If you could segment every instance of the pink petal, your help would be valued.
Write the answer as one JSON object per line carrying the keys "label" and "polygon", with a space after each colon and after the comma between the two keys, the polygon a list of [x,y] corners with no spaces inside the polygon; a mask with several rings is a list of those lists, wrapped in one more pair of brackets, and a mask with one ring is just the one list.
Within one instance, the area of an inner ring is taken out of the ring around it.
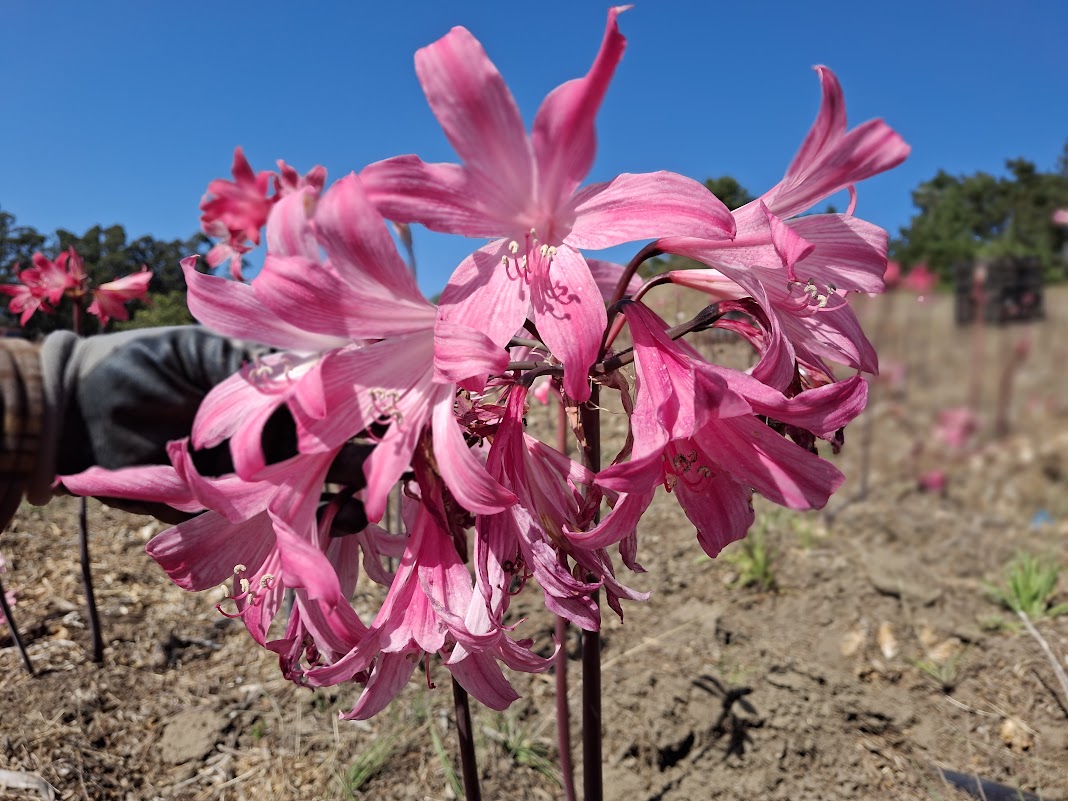
{"label": "pink petal", "polygon": [[382,519],[391,488],[410,467],[413,453],[421,435],[422,426],[414,423],[399,429],[391,429],[390,433],[379,443],[365,463],[364,470],[367,482],[364,504],[368,520],[375,523]]}
{"label": "pink petal", "polygon": [[187,303],[192,314],[205,326],[223,335],[241,338],[284,349],[320,351],[348,343],[334,338],[313,334],[281,320],[257,299],[252,288],[242,283],[200,273],[195,270],[196,257],[190,257],[181,261],[188,289]]}
{"label": "pink petal", "polygon": [[676,485],[675,492],[684,511],[697,530],[698,540],[702,548],[710,557],[715,558],[726,545],[744,537],[754,521],[755,515],[752,504],[752,492],[741,485],[728,474],[719,474],[702,483],[700,492],[696,492],[683,480]]}
{"label": "pink petal", "polygon": [[145,550],[164,570],[176,584],[186,590],[200,591],[220,585],[233,576],[235,567],[243,565],[254,573],[275,546],[275,537],[271,521],[266,512],[234,525],[217,513],[209,511],[163,532],[148,543]]}
{"label": "pink petal", "polygon": [[337,341],[346,341],[386,337],[432,327],[436,313],[434,307],[421,298],[411,301],[391,294],[389,289],[381,285],[367,284],[357,289],[345,280],[332,263],[323,264],[298,257],[278,258],[267,255],[263,269],[252,284],[257,299],[281,320],[288,324]]}
{"label": "pink petal", "polygon": [[165,504],[181,511],[196,512],[204,510],[204,504],[197,499],[188,485],[171,465],[155,465],[109,470],[98,467],[92,467],[81,473],[59,477],[60,484],[74,495],[119,498]]}
{"label": "pink petal", "polygon": [[484,332],[489,340],[500,347],[504,347],[525,321],[530,302],[529,288],[522,278],[500,262],[504,241],[500,239],[477,250],[461,262],[447,284],[439,301],[438,320],[444,322]]}
{"label": "pink petal", "polygon": [[334,268],[358,293],[391,298],[396,302],[421,306],[427,305],[411,271],[399,254],[384,220],[368,197],[358,177],[351,174],[333,185],[320,201],[315,216],[316,233]]}
{"label": "pink petal", "polygon": [[840,289],[880,294],[884,289],[883,275],[886,268],[888,235],[884,229],[853,216],[834,214],[804,216],[785,223],[814,247],[796,268],[802,281],[811,278],[821,285],[833,285]]}
{"label": "pink petal", "polygon": [[[404,426],[418,428],[426,418],[426,400],[423,393],[430,383],[433,341],[430,331],[393,337],[362,348],[351,348],[332,351],[324,356],[315,374],[309,374],[299,384],[290,404],[298,425],[299,449],[303,452],[313,452],[335,448],[373,423],[383,414],[402,413]],[[302,391],[306,383],[311,384],[308,397]],[[312,408],[305,408],[305,400],[310,400]],[[319,381],[307,381],[317,375]]]}
{"label": "pink petal", "polygon": [[843,483],[844,477],[834,466],[783,437],[754,417],[735,417],[714,422],[702,429],[695,438],[708,458],[741,484],[752,487],[773,502],[797,510],[818,509],[824,506],[832,493]]}
{"label": "pink petal", "polygon": [[845,134],[847,127],[847,119],[844,95],[837,77],[830,69],[821,64],[814,68],[817,72],[821,84],[822,98],[817,117],[802,143],[784,177],[784,182],[798,178],[823,151],[829,145]]}
{"label": "pink petal", "polygon": [[367,720],[385,708],[408,682],[419,660],[416,653],[401,653],[383,653],[379,658],[364,691],[351,711],[340,716],[342,720]]}
{"label": "pink petal", "polygon": [[846,133],[844,122],[844,101],[840,87],[833,73],[825,67],[817,67],[823,91],[821,110],[813,127],[782,181],[761,198],[774,213],[784,218],[792,217],[810,208],[823,199],[860,181],[897,166],[908,156],[910,149],[900,136],[881,120],[870,120]]}
{"label": "pink petal", "polygon": [[618,30],[617,15],[627,7],[609,8],[605,32],[598,54],[586,76],[566,82],[555,89],[546,97],[538,111],[533,125],[532,138],[536,158],[541,202],[548,208],[560,208],[587,174],[594,160],[596,148],[595,118],[617,65],[622,57],[627,42]]}
{"label": "pink petal", "polygon": [[417,222],[434,231],[486,238],[498,236],[515,222],[514,217],[502,215],[502,209],[486,203],[477,182],[463,166],[452,164],[426,164],[413,154],[392,158],[369,165],[359,174],[366,192],[384,217],[399,222]]}
{"label": "pink petal", "polygon": [[450,490],[464,508],[475,514],[492,514],[503,510],[517,501],[516,496],[502,486],[490,476],[468,446],[453,411],[453,390],[446,386],[433,406],[433,448],[438,467]]}
{"label": "pink petal", "polygon": [[417,51],[415,58],[416,71],[429,104],[448,139],[477,184],[477,193],[482,196],[488,208],[495,209],[504,217],[518,215],[527,207],[528,199],[527,190],[534,185],[534,164],[532,152],[518,108],[502,77],[472,34],[462,27],[456,27],[436,42]]}
{"label": "pink petal", "polygon": [[460,383],[472,377],[483,379],[487,375],[498,375],[504,372],[509,360],[508,352],[494,343],[481,331],[441,321],[435,326],[435,346],[434,381],[440,383]]}
{"label": "pink petal", "polygon": [[754,413],[809,430],[818,436],[829,437],[853,420],[865,408],[868,392],[867,383],[862,376],[856,375],[846,380],[808,390],[790,398],[746,374],[706,363],[696,366],[701,373],[718,376],[732,390],[745,398]]}
{"label": "pink petal", "polygon": [[192,444],[198,449],[210,448],[233,436],[243,423],[245,414],[249,409],[269,405],[273,408],[277,405],[277,399],[264,393],[254,385],[242,371],[234,374],[216,386],[206,395],[197,411],[191,435]]}
{"label": "pink petal", "polygon": [[565,242],[575,248],[602,249],[627,242],[673,236],[685,236],[711,240],[731,238],[735,232],[735,219],[721,201],[702,184],[678,174],[663,171],[646,174],[621,174],[608,183],[588,186],[576,193],[569,203],[576,219]]}
{"label": "pink petal", "polygon": [[264,482],[247,482],[233,474],[218,478],[203,477],[196,470],[189,452],[187,439],[168,443],[168,455],[179,477],[186,482],[202,506],[217,512],[234,524],[242,522],[264,511],[277,488]]}
{"label": "pink petal", "polygon": [[266,231],[268,252],[276,256],[301,256],[308,259],[318,260],[318,245],[311,227],[309,215],[315,203],[316,193],[310,187],[284,196],[274,205],[269,216]]}
{"label": "pink petal", "polygon": [[[592,529],[582,532],[565,531],[568,540],[576,546],[585,549],[593,549],[604,548],[617,543],[634,533],[639,521],[651,503],[655,493],[655,482],[642,491],[623,495],[614,508],[603,520]],[[663,474],[658,465],[658,474]],[[655,460],[660,461],[659,453]]]}
{"label": "pink petal", "polygon": [[461,686],[482,704],[493,710],[502,711],[508,708],[520,696],[505,677],[496,660],[489,653],[474,653],[461,660],[448,663],[448,670]]}
{"label": "pink petal", "polygon": [[581,254],[566,245],[561,245],[547,271],[535,272],[531,295],[536,325],[550,351],[564,364],[564,389],[570,397],[582,403],[590,397],[589,371],[597,357],[607,320],[605,306],[595,282]]}

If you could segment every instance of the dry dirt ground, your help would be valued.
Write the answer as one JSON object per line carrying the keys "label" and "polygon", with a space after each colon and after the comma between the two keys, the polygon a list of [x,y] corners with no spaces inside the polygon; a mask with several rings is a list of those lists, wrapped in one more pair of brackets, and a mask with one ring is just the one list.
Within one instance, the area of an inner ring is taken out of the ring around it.
{"label": "dry dirt ground", "polygon": [[[1068,702],[1041,647],[988,595],[1018,551],[1064,565],[1068,522],[1068,292],[1050,292],[1048,320],[1030,327],[956,329],[945,296],[920,304],[906,294],[857,307],[881,349],[886,377],[875,383],[873,407],[849,431],[847,448],[834,460],[850,479],[822,514],[800,515],[761,505],[757,533],[767,553],[768,588],[740,585],[760,560],[737,543],[716,561],[705,558],[672,498],[661,498],[641,526],[639,557],[649,571],[630,583],[655,592],[648,603],[627,606],[625,624],[608,617],[604,635],[604,724],[607,797],[631,801],[727,799],[960,799],[968,797],[943,778],[951,770],[1014,788],[1008,798],[1068,799]],[[19,595],[15,612],[40,675],[27,676],[6,632],[0,630],[0,769],[42,777],[61,799],[445,799],[455,797],[456,750],[447,673],[437,665],[431,690],[420,671],[392,708],[368,723],[338,722],[337,713],[354,702],[358,687],[314,692],[290,686],[278,677],[274,660],[213,607],[222,594],[189,595],[174,587],[142,551],[157,524],[91,503],[92,560],[107,642],[104,665],[91,664],[76,565],[75,504],[69,498],[44,509],[24,508],[0,542],[11,568],[2,580]],[[554,765],[551,676],[515,677],[525,697],[504,715],[474,710],[485,799],[562,799]],[[982,424],[971,447],[956,451],[931,436],[938,410],[966,403],[977,409]],[[1068,616],[1038,621],[1037,628],[1061,663],[1068,655]],[[516,612],[531,616],[520,630],[550,648],[552,621],[529,599]],[[950,477],[944,495],[919,491],[915,476],[938,467]],[[703,347],[725,361],[741,357],[737,345],[708,341]],[[39,792],[0,784],[0,799],[39,798]],[[995,437],[999,409],[1007,396],[1009,432]],[[578,714],[579,664],[571,661],[572,709]],[[1004,393],[1006,365],[1017,366],[1012,394]],[[534,410],[531,425],[544,425],[552,411]],[[1028,338],[1031,352],[1022,361],[1016,344]]]}

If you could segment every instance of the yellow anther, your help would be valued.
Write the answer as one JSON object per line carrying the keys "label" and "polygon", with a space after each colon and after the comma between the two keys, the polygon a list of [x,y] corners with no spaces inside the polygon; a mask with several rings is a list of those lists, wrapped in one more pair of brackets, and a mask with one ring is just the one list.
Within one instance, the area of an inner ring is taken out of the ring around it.
{"label": "yellow anther", "polygon": [[519,245],[517,241],[513,240],[508,244],[508,249],[513,255],[517,254],[519,249]]}

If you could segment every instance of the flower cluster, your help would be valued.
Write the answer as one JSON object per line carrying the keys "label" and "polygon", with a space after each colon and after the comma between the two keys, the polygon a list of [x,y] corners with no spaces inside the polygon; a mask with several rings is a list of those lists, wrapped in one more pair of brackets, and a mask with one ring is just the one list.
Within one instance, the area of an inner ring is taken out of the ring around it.
{"label": "flower cluster", "polygon": [[309,186],[317,194],[322,191],[326,180],[326,169],[320,166],[316,167],[303,177],[283,161],[278,161],[279,173],[273,173],[268,171],[254,172],[239,146],[234,153],[232,168],[233,182],[218,178],[210,183],[201,201],[201,228],[206,235],[220,240],[207,254],[206,261],[214,268],[229,260],[231,277],[242,282],[242,261],[245,255],[261,244],[261,232],[274,204],[287,194]]}
{"label": "flower cluster", "polygon": [[[9,312],[20,315],[20,324],[25,325],[35,312],[52,313],[65,295],[71,297],[77,307],[89,293],[89,281],[82,259],[72,247],[62,253],[53,261],[39,252],[32,256],[33,267],[20,271],[14,266],[20,283],[0,285],[0,293],[10,296]],[[92,300],[86,311],[98,317],[103,327],[112,319],[129,320],[129,315],[125,305],[128,301],[145,298],[153,274],[146,269],[103,284],[91,290]]]}
{"label": "flower cluster", "polygon": [[[326,188],[321,169],[269,189],[267,173],[254,174],[238,150],[233,182],[213,181],[204,208],[205,230],[219,228],[234,254],[266,235],[264,267],[249,284],[200,273],[186,260],[190,310],[206,327],[278,348],[217,387],[202,404],[189,440],[170,443],[171,466],[90,472],[62,479],[73,493],[141,497],[200,514],[154,538],[147,550],[182,588],[199,591],[233,580],[227,613],[239,616],[256,642],[277,653],[286,676],[313,687],[355,681],[365,688],[348,717],[373,716],[397,694],[423,659],[429,676],[433,653],[460,684],[488,707],[501,710],[518,697],[501,668],[539,672],[550,665],[508,620],[510,599],[521,591],[539,592],[549,610],[588,631],[600,628],[596,591],[620,614],[622,601],[645,598],[616,577],[620,565],[638,571],[639,521],[659,486],[677,498],[710,556],[744,535],[754,520],[753,492],[792,509],[820,509],[844,478],[817,454],[817,441],[841,444],[840,430],[864,407],[867,383],[858,375],[837,381],[830,362],[873,373],[877,359],[848,302],[852,294],[882,292],[887,242],[885,231],[851,214],[803,214],[829,196],[904,160],[909,147],[878,119],[848,130],[841,88],[828,68],[817,68],[824,96],[818,118],[780,183],[733,213],[699,183],[675,173],[623,174],[608,182],[582,186],[596,153],[594,119],[625,46],[614,8],[590,71],[547,95],[528,133],[506,84],[473,35],[459,27],[415,55],[419,81],[461,164],[429,164],[410,154],[374,163]],[[579,463],[526,433],[524,417],[532,382],[547,375],[550,390],[580,419],[593,391],[618,394],[630,421],[628,441],[607,468]],[[702,261],[708,268],[669,274],[669,280],[707,294],[708,308],[692,322],[671,328],[642,300],[658,281],[641,287],[630,270],[587,260],[584,251],[650,239],[646,252],[672,252]],[[436,306],[425,300],[396,248],[388,222],[491,240],[458,265]],[[712,364],[684,339],[688,333],[712,326],[740,333],[758,357],[746,374]],[[228,442],[235,471],[218,477],[197,472],[195,452]],[[361,573],[386,589],[376,609],[352,601]],[[268,440],[282,418],[291,431],[292,449],[280,459]],[[398,532],[380,526],[396,484],[402,485]],[[625,320],[633,348],[617,352],[610,347]],[[286,591],[294,598],[287,615],[281,615]]]}

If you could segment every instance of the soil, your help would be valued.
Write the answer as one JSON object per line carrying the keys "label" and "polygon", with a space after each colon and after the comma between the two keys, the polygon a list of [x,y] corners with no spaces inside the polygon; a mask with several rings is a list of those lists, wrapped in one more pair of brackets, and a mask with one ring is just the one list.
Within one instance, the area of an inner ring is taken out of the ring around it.
{"label": "soil", "polygon": [[[956,799],[972,798],[952,784],[982,781],[986,798],[1017,798],[1068,799],[1068,700],[1039,644],[989,594],[1021,550],[1064,565],[1068,528],[1068,292],[1050,290],[1047,320],[1027,327],[955,328],[949,298],[916,299],[907,295],[855,303],[881,353],[884,377],[872,383],[873,405],[848,431],[848,445],[834,461],[850,479],[823,512],[801,515],[759,503],[754,543],[765,546],[769,586],[743,584],[761,566],[742,542],[714,561],[704,556],[672,496],[661,496],[641,526],[639,558],[648,570],[629,583],[654,592],[648,603],[625,606],[625,623],[607,615],[603,640],[605,796],[630,801],[721,799]],[[313,692],[284,682],[271,655],[254,647],[241,627],[215,610],[222,593],[188,594],[173,586],[142,550],[160,524],[90,502],[92,564],[107,645],[103,665],[92,664],[77,569],[76,502],[64,498],[43,509],[24,507],[0,542],[9,565],[3,584],[18,594],[15,612],[39,675],[30,678],[0,623],[0,799],[38,799],[45,791],[22,789],[7,771],[45,779],[60,799],[454,799],[458,766],[448,673],[434,665],[431,690],[421,670],[391,708],[367,723],[338,721],[359,694],[356,686]],[[513,676],[524,697],[505,714],[474,709],[484,798],[563,799],[556,768],[552,676]],[[970,445],[955,450],[931,433],[939,411],[964,404],[978,411],[980,426]],[[551,648],[552,620],[524,593],[515,617],[528,616],[519,631]],[[578,638],[568,640],[575,759],[580,771]],[[1067,616],[1035,621],[1057,660],[1068,656]],[[744,349],[709,336],[702,346],[719,360],[744,360]],[[945,492],[922,491],[916,477],[935,468],[947,473]],[[530,425],[544,428],[554,411],[534,409]],[[618,435],[623,419],[609,413],[607,426]],[[661,313],[681,313],[670,294]],[[1055,601],[1068,599],[1063,578]]]}

